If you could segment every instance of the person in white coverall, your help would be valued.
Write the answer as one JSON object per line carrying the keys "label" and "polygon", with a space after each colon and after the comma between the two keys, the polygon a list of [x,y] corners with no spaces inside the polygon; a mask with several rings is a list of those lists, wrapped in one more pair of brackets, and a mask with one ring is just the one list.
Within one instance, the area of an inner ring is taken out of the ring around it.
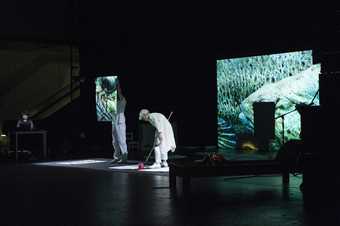
{"label": "person in white coverall", "polygon": [[114,160],[110,163],[124,163],[127,161],[127,157],[128,153],[126,141],[126,129],[125,116],[124,114],[127,101],[126,100],[122,93],[121,88],[119,83],[118,82],[117,91],[118,96],[117,103],[117,108],[116,115],[117,116],[113,117],[112,124],[112,144],[114,148],[113,159]]}
{"label": "person in white coverall", "polygon": [[174,152],[176,148],[176,144],[172,127],[169,121],[163,114],[159,113],[151,113],[146,109],[142,109],[139,114],[139,119],[150,123],[156,129],[155,134],[154,145],[155,159],[155,163],[149,167],[151,168],[155,168],[168,167],[167,161],[168,159],[168,150]]}

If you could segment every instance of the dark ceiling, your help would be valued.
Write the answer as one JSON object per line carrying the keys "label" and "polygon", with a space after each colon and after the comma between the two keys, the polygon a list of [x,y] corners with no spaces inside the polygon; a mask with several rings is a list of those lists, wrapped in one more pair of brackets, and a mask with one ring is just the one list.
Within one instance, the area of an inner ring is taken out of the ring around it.
{"label": "dark ceiling", "polygon": [[313,6],[284,5],[280,4],[264,5],[249,5],[237,6],[230,4],[179,4],[175,5],[143,3],[128,4],[117,1],[111,2],[101,2],[68,0],[48,1],[38,0],[34,1],[14,0],[4,0],[1,7],[1,39],[29,39],[62,41],[75,40],[95,41],[102,40],[113,40],[118,41],[120,45],[133,47],[144,45],[151,45],[157,49],[157,45],[176,47],[184,45],[195,49],[197,45],[204,46],[224,46],[235,47],[235,43],[247,44],[249,45],[271,41],[289,40],[306,41],[312,41],[319,38],[320,34],[331,29],[335,22],[332,17],[335,11],[321,5]]}
{"label": "dark ceiling", "polygon": [[124,1],[102,1],[98,2],[73,0],[44,1],[4,0],[1,6],[1,27],[0,38],[7,41],[16,40],[46,42],[76,42],[99,53],[107,51],[107,55],[113,53],[120,57],[124,55],[134,58],[148,55],[153,58],[160,56],[175,56],[184,58],[188,55],[212,55],[217,58],[226,54],[230,56],[242,55],[263,52],[283,51],[300,49],[324,47],[330,49],[339,48],[337,38],[339,33],[334,34],[338,26],[338,12],[333,8],[320,5],[313,6],[281,4],[276,3],[271,5],[233,5],[229,3],[221,4],[191,4],[187,3],[175,4],[128,3]]}

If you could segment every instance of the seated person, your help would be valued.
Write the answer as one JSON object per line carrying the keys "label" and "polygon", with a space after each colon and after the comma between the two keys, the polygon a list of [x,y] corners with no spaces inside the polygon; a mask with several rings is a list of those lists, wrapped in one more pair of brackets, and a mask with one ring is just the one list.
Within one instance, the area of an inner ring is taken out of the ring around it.
{"label": "seated person", "polygon": [[[29,155],[25,156],[31,158],[37,158],[39,154],[34,152],[36,152],[37,143],[36,139],[32,139],[32,136],[27,134],[21,134],[19,139],[19,136],[17,137],[18,141],[17,145],[17,150],[20,152],[25,152]],[[32,131],[34,130],[34,126],[33,122],[29,117],[28,113],[24,112],[21,115],[20,119],[17,121],[16,128],[17,131]]]}
{"label": "seated person", "polygon": [[29,118],[28,114],[24,112],[21,115],[21,117],[18,121],[16,126],[17,130],[24,131],[30,131],[34,129],[34,125],[32,120],[30,119]]}

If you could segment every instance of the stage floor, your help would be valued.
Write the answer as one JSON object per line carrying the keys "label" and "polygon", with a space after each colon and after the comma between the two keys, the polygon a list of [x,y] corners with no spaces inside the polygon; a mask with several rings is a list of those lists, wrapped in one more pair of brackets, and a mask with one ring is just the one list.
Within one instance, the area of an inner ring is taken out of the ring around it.
{"label": "stage floor", "polygon": [[168,167],[156,169],[151,169],[147,167],[153,163],[145,164],[144,169],[138,169],[139,161],[130,160],[123,164],[111,164],[112,159],[102,158],[92,158],[90,159],[67,160],[59,161],[49,161],[45,162],[33,163],[33,165],[49,166],[60,167],[82,168],[98,170],[102,170],[115,172],[134,173],[146,173],[151,174],[168,175],[169,169]]}
{"label": "stage floor", "polygon": [[[180,225],[254,225],[269,226],[297,225],[301,226],[332,225],[331,221],[339,219],[338,210],[326,209],[324,214],[315,214],[307,215],[303,210],[303,204],[302,195],[299,189],[302,177],[291,176],[289,187],[283,188],[281,177],[273,175],[265,176],[202,178],[191,179],[192,187],[190,196],[184,195],[178,188],[175,196],[169,189],[168,172],[157,172],[139,171],[132,169],[125,169],[125,165],[110,165],[111,159],[99,158],[49,162],[0,164],[0,174],[1,182],[0,191],[2,195],[0,204],[1,214],[1,226],[28,225],[70,226],[121,225],[175,226]],[[132,166],[138,162],[128,162]],[[180,187],[183,181],[179,180],[178,185]],[[109,168],[118,166],[114,169]]]}

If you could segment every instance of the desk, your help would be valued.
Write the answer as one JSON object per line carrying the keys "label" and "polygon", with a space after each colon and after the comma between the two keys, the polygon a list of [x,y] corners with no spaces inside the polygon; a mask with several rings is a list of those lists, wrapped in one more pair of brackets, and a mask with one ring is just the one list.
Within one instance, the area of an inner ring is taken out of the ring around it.
{"label": "desk", "polygon": [[18,139],[19,135],[25,135],[38,134],[42,135],[43,149],[43,155],[46,160],[47,156],[47,131],[43,130],[34,130],[32,131],[16,131],[15,134],[15,153],[16,151],[15,157],[17,161],[18,159]]}

